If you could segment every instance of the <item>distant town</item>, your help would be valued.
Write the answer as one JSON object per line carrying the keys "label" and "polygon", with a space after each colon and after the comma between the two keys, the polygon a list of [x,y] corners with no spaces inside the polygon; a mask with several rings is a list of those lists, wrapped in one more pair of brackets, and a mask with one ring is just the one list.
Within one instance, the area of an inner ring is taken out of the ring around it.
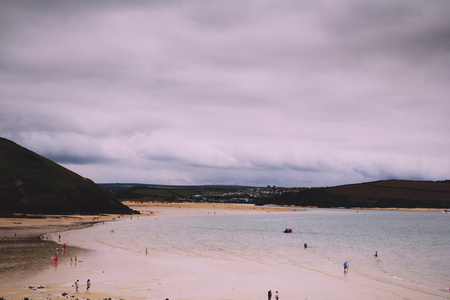
{"label": "distant town", "polygon": [[235,203],[249,203],[254,204],[258,202],[263,198],[271,198],[276,195],[280,195],[287,192],[295,193],[306,189],[308,188],[290,188],[280,187],[272,186],[274,187],[267,186],[269,187],[249,188],[244,190],[228,191],[223,192],[213,193],[209,195],[201,195],[203,194],[195,195],[190,198],[183,198],[179,200],[186,201],[197,202],[201,201],[206,202],[212,202]]}

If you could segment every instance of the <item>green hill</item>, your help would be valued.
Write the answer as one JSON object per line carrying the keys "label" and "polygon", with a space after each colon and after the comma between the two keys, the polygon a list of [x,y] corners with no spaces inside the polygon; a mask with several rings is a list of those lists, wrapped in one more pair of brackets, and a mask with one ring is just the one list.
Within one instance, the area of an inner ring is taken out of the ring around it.
{"label": "green hill", "polygon": [[0,138],[0,211],[2,215],[9,215],[13,213],[58,214],[76,214],[121,213],[128,214],[134,211],[122,204],[109,193],[90,180],[79,175],[7,139]]}
{"label": "green hill", "polygon": [[[214,187],[210,186],[194,186],[190,187],[184,186],[151,186],[137,185],[121,190],[116,190],[112,192],[115,197],[120,200],[132,200],[155,201],[177,201],[181,200],[192,199],[198,196],[203,196],[207,198],[212,194],[218,193],[226,191],[230,191],[230,189],[223,186]],[[98,184],[101,186],[105,188],[105,184]]]}
{"label": "green hill", "polygon": [[167,188],[145,187],[134,187],[126,190],[120,191],[114,193],[115,197],[119,199],[143,199],[156,200],[160,199],[165,200],[175,200],[180,198],[191,197],[201,193],[197,190],[189,189]]}
{"label": "green hill", "polygon": [[380,181],[321,188],[311,188],[296,192],[290,192],[260,200],[260,204],[269,204],[306,206],[331,207],[354,207],[377,208],[450,208],[450,181],[419,181],[397,180],[385,180]]}

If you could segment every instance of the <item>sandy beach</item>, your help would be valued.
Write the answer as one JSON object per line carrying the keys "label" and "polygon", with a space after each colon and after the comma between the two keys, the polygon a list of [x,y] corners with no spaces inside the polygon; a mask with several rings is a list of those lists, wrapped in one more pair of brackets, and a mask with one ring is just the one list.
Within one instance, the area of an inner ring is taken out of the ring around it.
{"label": "sandy beach", "polygon": [[[191,257],[185,258],[173,256],[168,253],[166,257],[148,255],[130,256],[89,250],[70,245],[60,254],[58,263],[51,263],[50,258],[54,255],[55,249],[65,243],[64,231],[90,226],[96,221],[100,227],[105,222],[119,222],[132,217],[108,215],[104,216],[78,216],[69,217],[61,216],[49,216],[45,219],[0,219],[1,253],[4,258],[20,251],[20,256],[13,256],[22,263],[19,267],[14,267],[14,261],[3,261],[3,266],[9,266],[0,278],[0,298],[9,299],[53,299],[62,298],[95,299],[203,299],[267,299],[267,292],[270,288],[274,294],[278,290],[282,299],[449,299],[444,296],[426,294],[399,286],[368,279],[349,272],[344,274],[341,269],[337,270],[332,269],[321,272],[284,263],[276,265],[269,263],[262,263],[246,259],[238,259],[229,260],[210,257]],[[133,220],[143,218],[162,218],[211,213],[228,214],[270,213],[274,212],[296,214],[309,212],[301,209],[270,207],[260,207],[224,204],[185,203],[173,204],[155,204],[129,202],[126,204],[143,214],[132,216]],[[61,239],[58,243],[39,239],[40,234],[61,232]],[[86,293],[86,280],[91,279],[92,285],[90,293]],[[76,294],[74,284],[76,280],[80,281],[80,292]],[[76,255],[77,262],[72,261]]]}

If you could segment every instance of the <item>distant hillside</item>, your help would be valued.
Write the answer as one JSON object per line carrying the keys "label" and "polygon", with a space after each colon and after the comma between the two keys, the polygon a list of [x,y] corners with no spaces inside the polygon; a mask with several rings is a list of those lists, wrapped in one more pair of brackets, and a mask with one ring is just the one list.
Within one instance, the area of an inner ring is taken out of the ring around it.
{"label": "distant hillside", "polygon": [[235,191],[246,190],[252,188],[256,188],[251,186],[229,185],[165,185],[153,184],[131,183],[98,183],[98,185],[105,189],[112,191],[110,192],[120,191],[128,189],[133,189],[139,187],[143,188],[156,189],[161,189],[178,190],[182,189],[203,191],[207,190],[222,191]]}
{"label": "distant hillside", "polygon": [[311,188],[301,191],[293,193],[284,193],[280,195],[276,195],[267,199],[261,199],[259,204],[270,204],[305,206],[332,207],[398,208],[450,208],[450,181],[436,181],[438,182],[427,181],[386,180],[380,181],[323,188]]}
{"label": "distant hillside", "polygon": [[230,185],[209,185],[175,186],[144,184],[123,184],[117,183],[115,184],[105,183],[100,184],[100,186],[111,191],[116,198],[122,200],[139,200],[174,201],[182,199],[191,198],[197,195],[202,195],[206,197],[212,194],[225,192],[245,190],[251,187],[249,187]]}
{"label": "distant hillside", "polygon": [[90,180],[82,177],[71,171],[7,139],[0,138],[0,214],[6,215],[13,213],[58,214],[74,214],[123,213],[127,214],[133,211],[122,204],[109,193]]}

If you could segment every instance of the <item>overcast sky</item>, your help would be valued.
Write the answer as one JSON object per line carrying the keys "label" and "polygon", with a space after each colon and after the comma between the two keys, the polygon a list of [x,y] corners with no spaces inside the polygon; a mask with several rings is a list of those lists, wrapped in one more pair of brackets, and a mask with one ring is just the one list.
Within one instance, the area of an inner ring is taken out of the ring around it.
{"label": "overcast sky", "polygon": [[98,183],[115,182],[132,182],[162,184],[221,184],[295,186],[326,186],[386,179],[442,180],[450,178],[450,1],[395,0],[369,1],[312,0],[236,1],[187,0],[183,1],[37,1],[6,0],[0,2],[0,135],[44,156]]}

